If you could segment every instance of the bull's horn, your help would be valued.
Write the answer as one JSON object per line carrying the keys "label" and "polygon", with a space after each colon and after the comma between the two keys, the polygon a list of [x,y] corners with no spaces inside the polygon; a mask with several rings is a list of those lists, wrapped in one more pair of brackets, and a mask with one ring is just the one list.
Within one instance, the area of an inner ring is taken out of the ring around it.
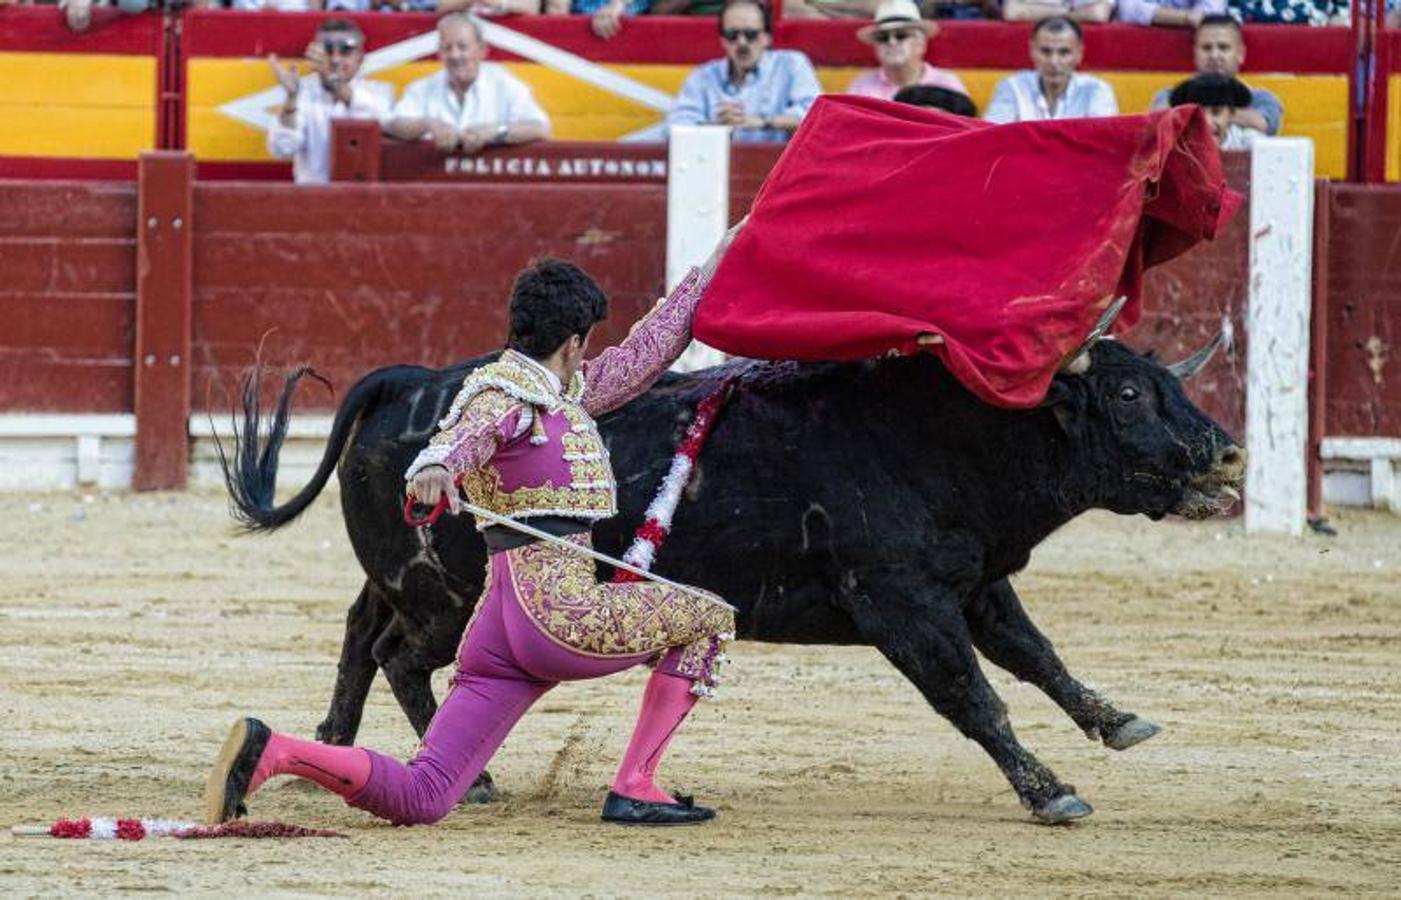
{"label": "bull's horn", "polygon": [[1207,344],[1187,358],[1177,363],[1171,364],[1166,367],[1178,380],[1185,380],[1193,376],[1205,366],[1225,340],[1225,330],[1220,330]]}
{"label": "bull's horn", "polygon": [[1085,340],[1075,351],[1065,357],[1060,367],[1060,371],[1072,374],[1081,374],[1088,369],[1088,352],[1091,346],[1106,333],[1127,302],[1127,296],[1120,296],[1106,308]]}

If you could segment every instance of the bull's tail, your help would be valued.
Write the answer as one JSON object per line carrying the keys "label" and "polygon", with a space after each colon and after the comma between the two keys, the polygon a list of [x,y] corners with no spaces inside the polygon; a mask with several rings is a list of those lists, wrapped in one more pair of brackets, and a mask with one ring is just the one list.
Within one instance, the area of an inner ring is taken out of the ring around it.
{"label": "bull's tail", "polygon": [[251,532],[268,532],[287,524],[303,512],[320,493],[336,466],[357,420],[366,407],[371,405],[390,376],[385,370],[370,373],[353,387],[336,413],[327,445],[320,463],[309,483],[287,502],[279,506],[274,503],[279,454],[286,437],[290,420],[290,406],[298,383],[307,375],[326,383],[321,376],[308,367],[298,368],[287,376],[276,408],[265,432],[261,432],[261,367],[255,366],[243,375],[242,382],[242,414],[234,413],[234,445],[230,455],[216,436],[216,450],[229,494],[232,514],[244,529]]}

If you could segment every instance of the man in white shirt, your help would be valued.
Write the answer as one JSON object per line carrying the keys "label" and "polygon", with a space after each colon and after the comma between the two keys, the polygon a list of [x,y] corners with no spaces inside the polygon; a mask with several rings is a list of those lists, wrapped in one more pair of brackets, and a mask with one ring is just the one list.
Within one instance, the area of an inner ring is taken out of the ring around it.
{"label": "man in white shirt", "polygon": [[490,145],[517,144],[549,138],[549,120],[525,84],[498,64],[483,62],[488,50],[477,21],[467,14],[455,13],[443,17],[438,24],[442,70],[408,85],[384,131],[403,140],[431,139],[441,151],[473,154]]}
{"label": "man in white shirt", "polygon": [[1110,116],[1119,114],[1112,88],[1105,81],[1076,72],[1083,58],[1083,37],[1080,25],[1067,17],[1054,17],[1042,20],[1033,27],[1030,48],[1034,69],[1015,73],[999,83],[984,114],[986,120],[997,123]]}
{"label": "man in white shirt", "polygon": [[300,184],[329,182],[331,123],[334,119],[357,118],[385,121],[391,111],[395,94],[390,84],[356,78],[364,56],[364,36],[351,20],[327,19],[320,26],[306,53],[314,68],[314,75],[299,77],[295,64],[281,67],[275,55],[269,57],[269,62],[286,94],[286,100],[267,138],[267,149],[274,157],[293,160],[294,180]]}

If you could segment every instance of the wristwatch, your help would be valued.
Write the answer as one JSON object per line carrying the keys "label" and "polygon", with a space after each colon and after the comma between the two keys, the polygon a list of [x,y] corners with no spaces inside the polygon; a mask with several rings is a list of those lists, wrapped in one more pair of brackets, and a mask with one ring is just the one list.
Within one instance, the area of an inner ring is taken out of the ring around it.
{"label": "wristwatch", "polygon": [[763,117],[761,120],[761,130],[772,130],[774,126],[772,117]]}
{"label": "wristwatch", "polygon": [[509,127],[508,123],[500,123],[497,127],[492,139],[492,144],[500,144],[504,143],[508,135]]}

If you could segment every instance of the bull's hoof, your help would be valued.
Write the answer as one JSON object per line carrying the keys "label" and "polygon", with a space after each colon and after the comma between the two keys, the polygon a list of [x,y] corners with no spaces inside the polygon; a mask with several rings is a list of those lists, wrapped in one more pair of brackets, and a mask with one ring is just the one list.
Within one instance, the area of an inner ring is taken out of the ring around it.
{"label": "bull's hoof", "polygon": [[1108,747],[1117,751],[1125,750],[1152,737],[1161,731],[1161,726],[1136,716],[1114,728],[1102,732],[1103,743]]}
{"label": "bull's hoof", "polygon": [[1032,809],[1032,815],[1039,822],[1045,824],[1064,824],[1089,815],[1093,812],[1093,807],[1072,793],[1068,793],[1054,798]]}
{"label": "bull's hoof", "polygon": [[461,802],[465,804],[484,804],[494,802],[500,799],[500,795],[489,773],[483,772],[468,791]]}

